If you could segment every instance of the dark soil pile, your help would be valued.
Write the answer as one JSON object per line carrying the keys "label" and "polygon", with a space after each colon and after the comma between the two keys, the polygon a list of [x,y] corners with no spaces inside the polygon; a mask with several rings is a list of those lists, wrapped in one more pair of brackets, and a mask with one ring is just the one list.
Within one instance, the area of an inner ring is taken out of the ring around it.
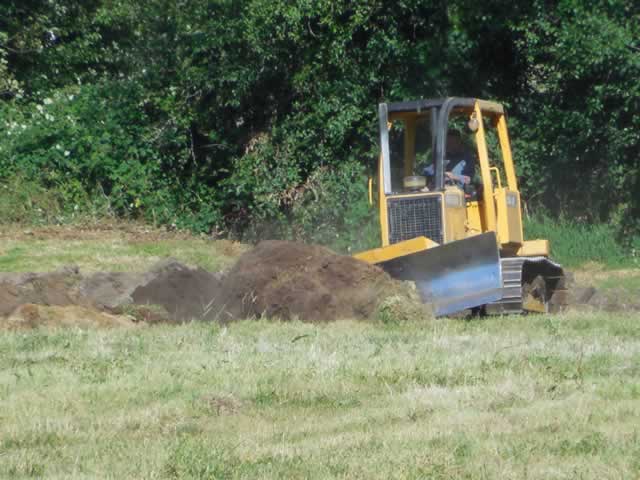
{"label": "dark soil pile", "polygon": [[[246,318],[267,317],[285,320],[297,318],[315,323],[342,319],[369,319],[378,316],[399,319],[423,318],[431,315],[409,283],[396,281],[381,269],[347,256],[338,255],[323,247],[283,241],[263,241],[258,246],[242,255],[232,269],[225,274],[212,273],[199,268],[191,268],[171,259],[161,261],[149,271],[141,273],[103,272],[84,275],[72,266],[48,273],[0,274],[0,328],[27,328],[37,325],[79,325],[83,324],[103,326],[144,324],[198,320],[231,321]],[[592,287],[576,285],[569,276],[568,304],[570,309],[616,311],[640,311],[640,302],[637,293],[621,289],[597,290]]]}
{"label": "dark soil pile", "polygon": [[83,299],[97,308],[108,311],[117,309],[125,305],[131,304],[133,300],[131,297],[132,292],[138,287],[145,284],[154,277],[148,273],[141,274],[124,272],[98,272],[91,275],[84,277],[79,286],[79,293]]}
{"label": "dark soil pile", "polygon": [[[234,267],[226,274],[212,273],[199,268],[191,268],[171,259],[163,261],[145,273],[101,272],[83,276],[72,266],[52,273],[36,274],[0,274],[0,316],[9,317],[23,305],[62,306],[79,306],[110,314],[125,315],[146,323],[165,321],[215,320],[225,322],[244,318],[267,317],[283,319],[298,318],[307,321],[329,321],[343,318],[360,319],[371,318],[382,301],[391,296],[397,296],[399,303],[416,302],[407,286],[392,279],[382,270],[347,256],[338,255],[323,247],[283,241],[266,241],[241,256]],[[20,324],[32,324],[31,320]]]}
{"label": "dark soil pile", "polygon": [[172,259],[160,262],[146,273],[100,272],[84,276],[74,266],[48,273],[0,274],[0,317],[9,317],[23,305],[62,306],[79,306],[106,313],[131,316],[138,320],[153,323],[160,321],[178,322],[208,318],[207,307],[211,308],[211,300],[217,295],[220,288],[219,275],[196,268],[190,268]]}
{"label": "dark soil pile", "polygon": [[150,304],[163,307],[171,319],[178,321],[184,321],[194,319],[213,319],[219,310],[218,306],[220,301],[220,274],[211,273],[200,268],[190,268],[177,262],[173,262],[153,271],[152,278],[132,291],[131,296],[133,303],[140,305]]}
{"label": "dark soil pile", "polygon": [[298,318],[308,321],[327,321],[343,318],[362,319],[371,317],[380,301],[391,295],[398,294],[403,290],[398,282],[392,279],[381,269],[350,257],[338,255],[324,247],[284,241],[262,241],[257,247],[241,256],[233,268],[225,275],[218,299],[224,303],[220,305],[223,319],[243,318],[264,316],[285,319]]}

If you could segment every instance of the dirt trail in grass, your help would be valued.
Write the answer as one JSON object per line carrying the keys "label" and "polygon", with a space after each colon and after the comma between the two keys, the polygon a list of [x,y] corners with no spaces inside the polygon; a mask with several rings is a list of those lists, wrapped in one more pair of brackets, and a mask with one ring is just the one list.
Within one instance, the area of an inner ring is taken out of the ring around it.
{"label": "dirt trail in grass", "polygon": [[17,225],[11,226],[4,225],[0,232],[0,239],[7,239],[27,241],[36,240],[58,240],[65,241],[94,240],[103,242],[110,239],[119,238],[125,238],[130,242],[184,240],[194,239],[193,235],[187,232],[152,227],[148,225],[129,222],[119,222],[115,221],[95,224],[81,225],[62,225],[40,226],[32,228],[21,227]]}
{"label": "dirt trail in grass", "polygon": [[[190,267],[172,259],[163,260],[144,273],[104,272],[84,274],[72,266],[46,273],[0,274],[0,328],[26,328],[41,325],[80,325],[84,316],[87,326],[117,326],[144,323],[189,321],[193,319],[225,322],[239,319],[264,317],[322,322],[340,319],[372,319],[390,297],[406,311],[410,306],[412,318],[417,315],[428,316],[428,309],[422,306],[410,284],[394,280],[381,269],[347,256],[338,255],[323,247],[283,241],[265,241],[240,256],[234,266],[226,273],[213,273],[198,267]],[[635,292],[622,289],[596,289],[587,285],[573,283],[569,297],[570,308],[612,311],[640,311],[640,300]]]}
{"label": "dirt trail in grass", "polygon": [[[408,285],[391,279],[383,270],[347,256],[338,255],[323,247],[283,241],[265,241],[240,257],[234,267],[224,274],[190,267],[173,260],[164,260],[145,273],[105,272],[84,275],[74,266],[48,273],[0,274],[0,316],[11,317],[25,304],[60,307],[75,306],[126,317],[134,321],[155,322],[159,321],[180,322],[194,319],[228,321],[245,318],[274,317],[285,320],[295,318],[313,322],[328,321],[345,318],[356,319],[372,319],[379,303],[393,295],[408,304],[418,302]],[[5,326],[34,326],[35,317],[23,322],[3,322]],[[61,316],[60,324],[69,324],[62,310],[56,309]],[[53,310],[48,313],[47,324],[55,324]]]}

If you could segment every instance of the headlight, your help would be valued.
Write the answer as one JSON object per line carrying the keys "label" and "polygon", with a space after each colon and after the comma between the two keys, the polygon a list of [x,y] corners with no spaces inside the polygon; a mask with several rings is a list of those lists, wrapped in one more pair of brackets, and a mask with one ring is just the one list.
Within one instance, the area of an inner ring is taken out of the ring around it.
{"label": "headlight", "polygon": [[445,195],[445,205],[448,207],[462,207],[463,202],[462,201],[462,197],[463,196],[454,194],[448,193],[446,194]]}

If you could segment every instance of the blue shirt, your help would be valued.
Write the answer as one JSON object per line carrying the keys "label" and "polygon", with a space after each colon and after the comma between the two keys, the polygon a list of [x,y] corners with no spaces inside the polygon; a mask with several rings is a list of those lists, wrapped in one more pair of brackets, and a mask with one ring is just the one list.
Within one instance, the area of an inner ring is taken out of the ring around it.
{"label": "blue shirt", "polygon": [[[457,162],[451,170],[446,170],[458,177],[465,175],[465,169],[467,166],[467,160],[462,159],[457,161]],[[424,174],[427,176],[435,176],[435,166],[432,164],[424,168]],[[454,181],[457,185],[462,188],[464,184],[461,181],[455,180]],[[451,163],[449,160],[445,160],[445,168]]]}

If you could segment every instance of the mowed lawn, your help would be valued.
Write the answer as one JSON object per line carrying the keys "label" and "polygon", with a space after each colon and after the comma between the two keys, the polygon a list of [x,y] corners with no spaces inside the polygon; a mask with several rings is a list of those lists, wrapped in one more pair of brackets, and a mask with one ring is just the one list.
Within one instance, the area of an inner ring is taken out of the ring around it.
{"label": "mowed lawn", "polygon": [[0,227],[0,272],[49,271],[71,265],[78,266],[82,272],[107,271],[144,271],[162,259],[170,257],[191,265],[197,265],[212,271],[223,270],[231,266],[237,257],[249,248],[247,245],[227,240],[213,240],[180,232],[169,232],[134,223],[121,223],[113,225],[95,225],[83,228],[75,228],[71,226],[57,226],[28,229],[12,225]]}
{"label": "mowed lawn", "polygon": [[[324,325],[270,321],[246,321],[225,326],[199,323],[104,330],[67,329],[0,332],[0,478],[282,478],[567,479],[640,478],[640,314],[573,313],[556,316],[493,317],[476,320],[418,319],[408,322],[357,322],[346,320]],[[0,230],[0,271],[52,270],[72,263],[84,270],[141,271],[167,255],[212,270],[228,268],[248,246],[150,229],[139,224],[78,230],[67,226],[31,230],[11,226]],[[579,280],[633,294],[640,287],[640,270],[611,271],[590,268],[580,272]]]}
{"label": "mowed lawn", "polygon": [[496,317],[470,321],[449,319],[392,323],[343,321],[321,325],[250,320],[226,326],[199,323],[110,330],[62,330],[1,333],[0,338],[0,476],[59,478],[429,478],[628,479],[640,477],[640,319],[637,315],[575,314],[556,316]]}

